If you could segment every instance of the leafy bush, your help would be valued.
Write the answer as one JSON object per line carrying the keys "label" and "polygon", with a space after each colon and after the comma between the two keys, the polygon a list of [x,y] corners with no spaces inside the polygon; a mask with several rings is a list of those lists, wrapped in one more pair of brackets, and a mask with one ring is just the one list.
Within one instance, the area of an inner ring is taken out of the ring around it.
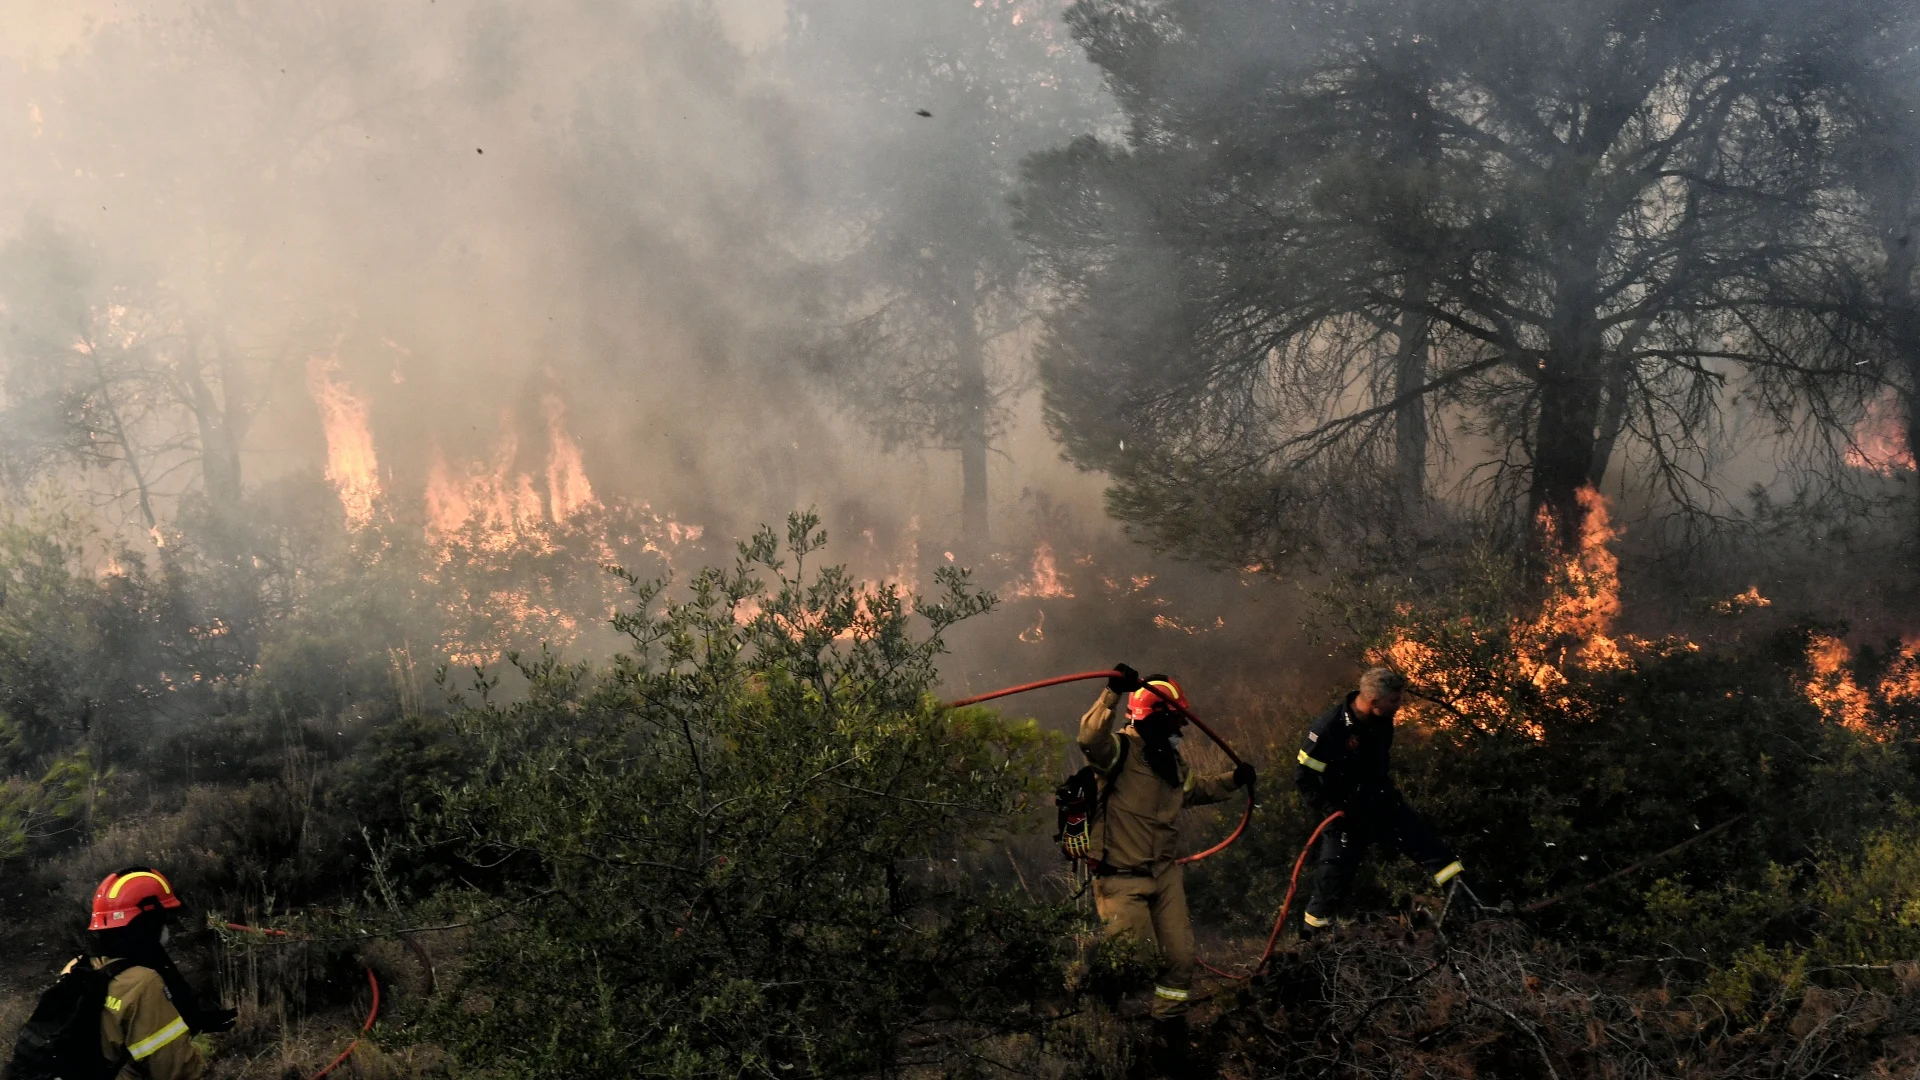
{"label": "leafy bush", "polygon": [[946,711],[929,697],[944,630],[992,605],[960,572],[942,571],[943,598],[906,603],[891,587],[860,589],[836,566],[807,577],[803,563],[825,540],[810,515],[789,522],[790,572],[769,529],[742,546],[734,568],[699,572],[678,600],[661,583],[632,581],[641,606],[616,621],[633,646],[602,670],[542,657],[516,660],[531,689],[525,700],[501,705],[483,678],[476,701],[446,722],[477,749],[478,768],[438,793],[439,809],[420,822],[420,844],[457,843],[470,863],[506,875],[497,896],[443,895],[492,920],[475,937],[456,991],[440,997],[423,1030],[467,1062],[503,1076],[850,1074],[899,1063],[902,1031],[929,1023],[930,1046],[1031,1023],[1034,998],[1060,985],[1072,934],[1067,912],[969,885],[955,866],[966,845],[1006,826],[1038,790],[1051,746],[1036,727],[979,710]]}

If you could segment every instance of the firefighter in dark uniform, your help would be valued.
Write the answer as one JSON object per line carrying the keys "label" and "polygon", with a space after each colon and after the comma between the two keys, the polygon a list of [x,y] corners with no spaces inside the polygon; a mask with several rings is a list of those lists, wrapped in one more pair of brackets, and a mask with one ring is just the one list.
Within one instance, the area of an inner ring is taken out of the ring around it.
{"label": "firefighter in dark uniform", "polygon": [[1388,667],[1376,667],[1363,674],[1358,688],[1313,724],[1297,757],[1296,784],[1318,820],[1340,810],[1344,815],[1322,834],[1313,893],[1304,913],[1303,938],[1330,925],[1344,910],[1362,855],[1374,843],[1393,847],[1430,873],[1438,887],[1456,878],[1464,868],[1429,823],[1410,806],[1392,782],[1389,769],[1395,718],[1406,679]]}

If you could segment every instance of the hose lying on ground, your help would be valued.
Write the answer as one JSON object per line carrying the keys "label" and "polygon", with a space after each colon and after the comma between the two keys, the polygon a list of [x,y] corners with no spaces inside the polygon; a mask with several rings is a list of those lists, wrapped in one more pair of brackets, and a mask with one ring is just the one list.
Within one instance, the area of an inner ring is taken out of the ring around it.
{"label": "hose lying on ground", "polygon": [[[346,1048],[332,1061],[313,1075],[309,1080],[322,1080],[347,1060],[376,1021],[380,1006],[380,985],[370,964],[365,969],[371,991],[371,1007],[359,1032]],[[294,936],[285,931],[257,928],[232,922],[225,924],[228,929],[240,932],[255,933],[267,936],[289,938]],[[429,962],[430,980],[432,969]]]}
{"label": "hose lying on ground", "polygon": [[1277,914],[1263,952],[1253,968],[1243,975],[1227,972],[1200,961],[1201,966],[1215,975],[1238,981],[1244,981],[1263,971],[1271,960],[1297,890],[1300,875],[1308,855],[1324,831],[1338,819],[1344,816],[1344,812],[1336,810],[1322,821],[1314,830],[1301,850],[1292,870],[1289,887]]}

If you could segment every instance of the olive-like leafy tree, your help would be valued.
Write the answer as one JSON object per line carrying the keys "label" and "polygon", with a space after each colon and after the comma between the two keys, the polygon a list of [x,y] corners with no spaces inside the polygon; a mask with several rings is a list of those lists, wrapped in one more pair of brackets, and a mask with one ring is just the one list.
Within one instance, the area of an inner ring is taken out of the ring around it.
{"label": "olive-like leafy tree", "polygon": [[454,847],[500,885],[481,905],[516,904],[477,938],[459,990],[446,996],[430,1027],[445,1046],[501,1076],[770,1076],[862,1073],[901,1065],[902,1034],[943,1012],[920,1046],[978,1037],[1029,1021],[1032,996],[1058,981],[1067,948],[1066,911],[966,883],[951,860],[1020,813],[1034,793],[1051,745],[1031,723],[1008,723],[985,711],[946,711],[930,695],[942,631],[992,604],[958,572],[943,572],[944,596],[907,601],[891,589],[860,590],[839,567],[807,573],[803,561],[825,541],[811,515],[790,520],[790,569],[770,529],[744,544],[732,570],[702,570],[680,589],[634,580],[641,606],[617,619],[632,648],[600,671],[544,658],[522,663],[531,694],[513,705],[482,698],[449,721],[478,755],[474,773],[444,787],[419,836]]}

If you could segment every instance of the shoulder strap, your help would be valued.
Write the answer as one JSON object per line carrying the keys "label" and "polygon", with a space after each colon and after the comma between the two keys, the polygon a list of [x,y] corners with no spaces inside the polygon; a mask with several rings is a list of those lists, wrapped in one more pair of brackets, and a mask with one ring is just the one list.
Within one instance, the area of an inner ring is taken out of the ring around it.
{"label": "shoulder strap", "polygon": [[[1108,802],[1124,768],[1131,745],[1130,740],[1116,732],[1115,737],[1119,746],[1112,768],[1103,774],[1105,781],[1100,787],[1093,813],[1089,818],[1089,825],[1104,818]],[[1103,833],[1103,844],[1098,860],[1092,863],[1096,873],[1109,865],[1107,859],[1107,842],[1110,838],[1109,834]]]}
{"label": "shoulder strap", "polygon": [[1104,816],[1107,804],[1123,770],[1130,750],[1131,741],[1121,735],[1116,735],[1119,747],[1112,767],[1104,773],[1105,782],[1101,784],[1094,814],[1094,820]]}

